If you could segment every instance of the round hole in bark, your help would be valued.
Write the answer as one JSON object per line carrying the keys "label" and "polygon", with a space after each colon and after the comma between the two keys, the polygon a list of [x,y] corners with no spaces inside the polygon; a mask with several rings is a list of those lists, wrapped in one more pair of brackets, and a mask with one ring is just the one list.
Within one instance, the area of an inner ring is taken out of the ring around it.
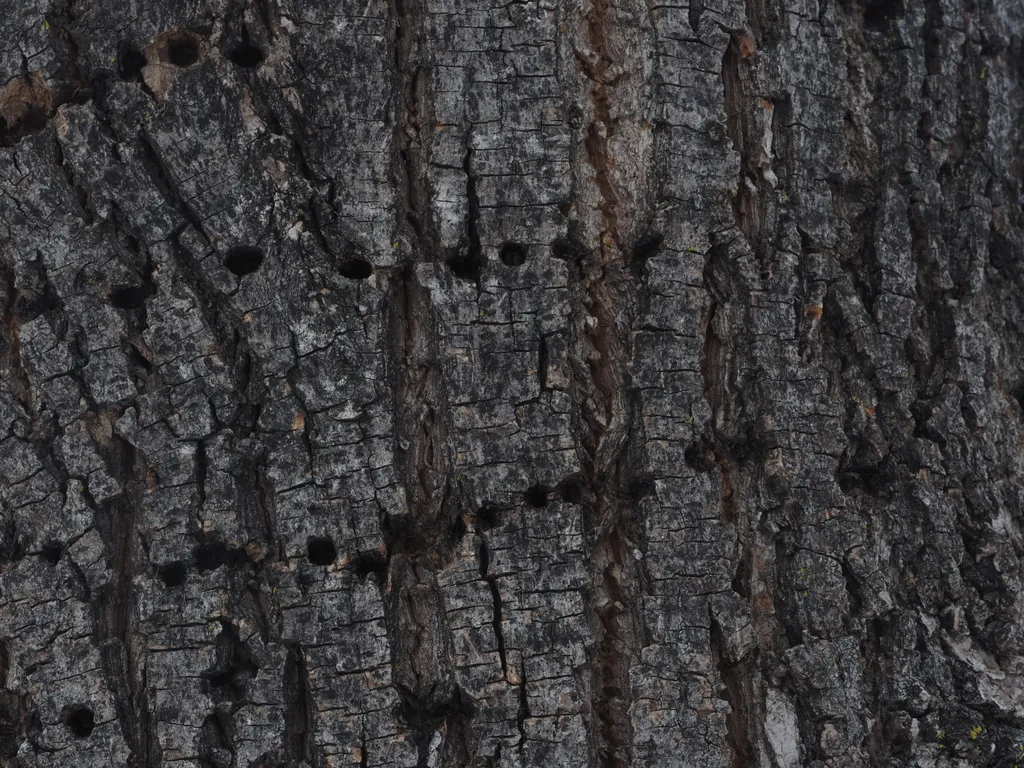
{"label": "round hole in bark", "polygon": [[634,501],[639,501],[655,492],[656,488],[653,479],[649,478],[636,478],[630,484],[627,490],[627,496]]}
{"label": "round hole in bark", "polygon": [[180,33],[167,41],[167,51],[168,59],[172,65],[182,68],[192,66],[199,60],[200,50],[198,41],[191,35],[187,33]]}
{"label": "round hole in bark", "polygon": [[550,243],[550,250],[552,257],[576,263],[581,262],[586,253],[586,249],[579,241],[569,238],[557,238]]}
{"label": "round hole in bark", "polygon": [[82,705],[76,705],[68,710],[65,716],[65,723],[69,731],[77,738],[86,738],[90,736],[94,729],[95,725],[94,714],[92,710],[86,706]]}
{"label": "round hole in bark", "polygon": [[467,253],[452,257],[445,262],[447,266],[457,278],[468,281],[478,282],[482,273],[484,262],[483,258],[480,254]]}
{"label": "round hole in bark", "polygon": [[902,0],[868,0],[864,7],[864,19],[865,27],[869,29],[876,29],[884,28],[887,23],[905,14]]}
{"label": "round hole in bark", "polygon": [[357,554],[351,562],[350,567],[352,571],[358,578],[363,579],[372,576],[379,584],[383,585],[387,579],[388,562],[385,556],[378,551],[374,550]]}
{"label": "round hole in bark", "polygon": [[310,562],[319,566],[328,566],[334,563],[337,558],[337,550],[333,541],[327,537],[311,537],[307,543],[307,556]]}
{"label": "round hole in bark", "polygon": [[528,489],[525,494],[525,499],[528,504],[535,508],[544,508],[548,505],[550,489],[546,486],[537,484]]}
{"label": "round hole in bark", "polygon": [[715,467],[713,449],[702,439],[696,441],[688,446],[684,452],[684,459],[687,465],[696,471],[702,473],[710,472]]}
{"label": "round hole in bark", "polygon": [[581,479],[577,477],[569,477],[560,482],[556,489],[558,492],[562,501],[567,503],[579,505],[583,499],[583,495],[584,485]]}
{"label": "round hole in bark", "polygon": [[114,307],[125,310],[134,309],[139,308],[143,306],[146,298],[146,292],[144,287],[140,285],[138,286],[121,286],[111,291],[110,296],[110,302]]}
{"label": "round hole in bark", "polygon": [[499,258],[506,266],[513,267],[517,267],[521,266],[525,263],[527,256],[527,249],[523,244],[515,242],[508,242],[503,245],[499,252]]}
{"label": "round hole in bark", "polygon": [[125,81],[135,81],[140,82],[143,80],[142,71],[147,64],[147,60],[144,54],[129,43],[123,42],[119,48],[117,63],[118,67],[118,74],[121,79]]}
{"label": "round hole in bark", "polygon": [[241,277],[256,272],[262,264],[264,256],[260,249],[248,246],[236,246],[229,251],[224,261],[224,266],[236,276]]}
{"label": "round hole in bark", "polygon": [[170,588],[178,587],[184,584],[186,578],[187,570],[184,564],[180,561],[175,561],[166,565],[162,566],[158,569],[158,575],[165,587]]}
{"label": "round hole in bark", "polygon": [[635,244],[630,255],[630,265],[631,271],[638,276],[642,271],[644,266],[649,259],[655,256],[662,250],[664,243],[664,237],[659,233],[654,233],[641,240]]}
{"label": "round hole in bark", "polygon": [[62,544],[55,542],[50,542],[43,547],[41,551],[41,555],[46,561],[52,565],[57,565],[62,557],[63,549]]}
{"label": "round hole in bark", "polygon": [[461,541],[468,529],[464,517],[456,514],[448,528],[448,535],[450,542],[454,545]]}
{"label": "round hole in bark", "polygon": [[263,52],[258,48],[246,40],[241,43],[229,51],[228,58],[231,62],[240,67],[245,68],[250,68],[257,67],[265,58]]}
{"label": "round hole in bark", "polygon": [[363,280],[369,278],[373,272],[373,267],[367,260],[359,258],[353,258],[340,264],[338,269],[341,275],[351,280]]}
{"label": "round hole in bark", "polygon": [[477,518],[480,528],[484,530],[488,530],[495,527],[501,523],[501,511],[497,505],[486,503],[477,511]]}
{"label": "round hole in bark", "polygon": [[193,557],[196,568],[200,573],[210,572],[222,566],[237,567],[246,561],[245,551],[241,549],[232,549],[220,542],[208,542],[198,545],[193,551]]}

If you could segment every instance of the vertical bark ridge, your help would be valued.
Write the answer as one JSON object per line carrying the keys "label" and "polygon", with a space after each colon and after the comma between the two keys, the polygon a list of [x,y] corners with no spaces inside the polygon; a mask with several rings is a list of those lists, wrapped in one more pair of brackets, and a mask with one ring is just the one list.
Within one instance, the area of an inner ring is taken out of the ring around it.
{"label": "vertical bark ridge", "polygon": [[422,266],[438,259],[438,248],[432,234],[428,204],[430,197],[427,176],[430,143],[423,138],[424,125],[430,120],[429,73],[421,59],[423,8],[410,0],[393,0],[396,113],[395,128],[397,176],[400,192],[396,241],[402,261],[392,271],[392,327],[391,360],[396,416],[395,432],[398,460],[403,472],[406,510],[383,520],[388,562],[385,602],[395,684],[402,699],[401,715],[417,746],[419,766],[428,766],[443,753],[447,764],[463,765],[467,757],[463,734],[472,715],[453,679],[451,637],[445,618],[444,599],[434,573],[447,564],[465,529],[453,475],[446,424],[449,410],[443,390],[439,366],[437,322],[428,291],[422,282]]}
{"label": "vertical bark ridge", "polygon": [[577,262],[572,276],[578,281],[575,308],[579,363],[575,368],[580,396],[580,444],[585,489],[584,504],[592,582],[588,602],[595,644],[591,656],[591,727],[595,765],[626,766],[633,764],[630,667],[640,653],[646,636],[638,604],[642,592],[639,560],[645,533],[631,490],[642,462],[630,442],[633,431],[639,428],[634,411],[629,371],[632,320],[639,297],[638,281],[643,261],[660,247],[659,235],[644,230],[649,217],[645,195],[643,146],[649,126],[642,108],[646,85],[643,64],[645,36],[629,15],[647,8],[621,8],[604,0],[592,0],[584,15],[582,40],[576,54],[587,83],[590,120],[583,129],[581,167],[577,172],[576,204],[580,210],[572,228],[588,250]]}

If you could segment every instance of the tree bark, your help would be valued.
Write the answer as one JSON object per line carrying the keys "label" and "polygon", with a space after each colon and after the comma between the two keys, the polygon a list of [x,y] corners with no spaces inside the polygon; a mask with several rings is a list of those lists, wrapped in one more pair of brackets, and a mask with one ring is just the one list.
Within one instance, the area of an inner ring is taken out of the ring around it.
{"label": "tree bark", "polygon": [[1024,575],[1022,571],[1024,344],[1024,1],[984,0],[556,0],[491,4],[429,0],[0,0],[0,734],[0,765],[211,768],[365,766],[794,768],[801,767],[1024,765]]}

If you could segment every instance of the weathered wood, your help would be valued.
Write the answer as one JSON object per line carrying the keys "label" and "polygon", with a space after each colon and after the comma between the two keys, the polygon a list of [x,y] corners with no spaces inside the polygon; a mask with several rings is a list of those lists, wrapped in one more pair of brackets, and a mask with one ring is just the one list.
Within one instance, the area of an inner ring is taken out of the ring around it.
{"label": "weathered wood", "polygon": [[431,0],[0,0],[0,764],[29,767],[618,766],[691,768],[1024,765],[1024,592],[1021,537],[1024,374],[1024,2],[1020,0],[693,0],[680,5],[604,0],[486,4]]}

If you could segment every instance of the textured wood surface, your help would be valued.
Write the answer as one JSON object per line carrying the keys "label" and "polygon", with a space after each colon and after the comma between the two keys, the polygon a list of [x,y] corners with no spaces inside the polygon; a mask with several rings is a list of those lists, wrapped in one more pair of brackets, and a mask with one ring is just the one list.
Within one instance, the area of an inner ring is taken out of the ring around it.
{"label": "textured wood surface", "polygon": [[40,767],[321,768],[328,766],[757,768],[1024,765],[1024,574],[1022,570],[1024,342],[1024,1],[1012,0],[528,0],[0,0],[0,766]]}

